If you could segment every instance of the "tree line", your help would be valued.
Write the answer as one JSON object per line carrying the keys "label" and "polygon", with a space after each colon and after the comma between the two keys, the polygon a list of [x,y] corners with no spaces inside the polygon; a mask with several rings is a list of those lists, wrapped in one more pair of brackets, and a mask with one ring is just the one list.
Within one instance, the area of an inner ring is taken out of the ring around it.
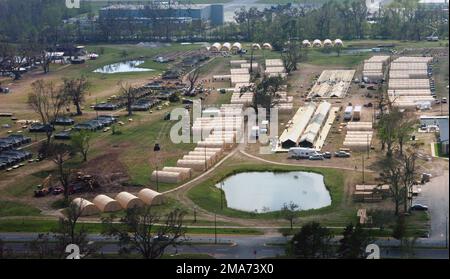
{"label": "tree line", "polygon": [[[277,48],[282,48],[282,43],[292,39],[313,39],[340,38],[345,40],[360,39],[376,39],[421,40],[433,34],[448,38],[448,13],[442,9],[428,7],[418,4],[419,0],[395,0],[371,14],[367,8],[365,0],[330,0],[320,5],[280,5],[262,10],[244,7],[235,12],[234,21],[218,27],[208,27],[206,22],[177,23],[170,19],[155,18],[151,20],[138,20],[131,18],[94,20],[94,9],[84,2],[81,9],[66,9],[62,0],[5,0],[0,3],[0,42],[30,43],[30,42],[49,45],[73,42],[102,42],[170,40],[175,37],[182,40],[238,40],[270,42]],[[63,20],[82,15],[73,21],[63,23]]]}

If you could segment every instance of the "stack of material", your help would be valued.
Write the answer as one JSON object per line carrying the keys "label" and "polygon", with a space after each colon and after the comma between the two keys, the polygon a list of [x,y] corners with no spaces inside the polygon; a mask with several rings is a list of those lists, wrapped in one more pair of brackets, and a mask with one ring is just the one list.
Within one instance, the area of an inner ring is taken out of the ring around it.
{"label": "stack of material", "polygon": [[421,109],[426,108],[430,108],[434,102],[434,98],[432,97],[431,88],[429,80],[429,63],[431,63],[433,59],[432,57],[400,57],[392,62],[391,66],[388,95],[391,102],[396,106],[403,108],[417,108]]}
{"label": "stack of material", "polygon": [[232,68],[231,70],[230,68],[231,75],[244,74],[249,74],[249,69],[247,68]]}
{"label": "stack of material", "polygon": [[214,75],[213,77],[213,81],[217,82],[224,81],[231,81],[231,75]]}
{"label": "stack of material", "polygon": [[283,67],[284,70],[284,65],[282,60],[280,59],[266,59],[265,64],[267,70],[267,68],[278,67]]}
{"label": "stack of material", "polygon": [[76,205],[78,210],[80,210],[80,215],[82,216],[86,216],[95,215],[100,213],[100,211],[95,204],[85,199],[81,198],[76,198],[71,202]]}
{"label": "stack of material", "polygon": [[299,142],[301,136],[306,128],[316,109],[315,103],[310,103],[308,106],[299,108],[298,110],[290,122],[290,126],[285,129],[279,139],[282,147],[286,149],[297,146]]}
{"label": "stack of material", "polygon": [[389,185],[385,184],[386,185],[355,185],[355,190],[358,191],[365,191],[363,192],[371,191],[375,192],[376,191],[378,192],[389,193],[390,189]]}
{"label": "stack of material", "polygon": [[258,66],[258,63],[254,62],[252,63],[244,63],[240,64],[241,69],[242,68],[250,70],[248,69],[252,68],[253,71],[258,68],[259,64]]}
{"label": "stack of material", "polygon": [[230,63],[231,67],[236,67],[240,68],[241,66],[241,64],[247,63],[247,60],[231,60]]}
{"label": "stack of material", "polygon": [[253,92],[245,92],[243,93],[233,93],[231,99],[231,104],[241,104],[247,106],[253,104],[254,94]]}
{"label": "stack of material", "polygon": [[249,83],[250,81],[250,75],[248,74],[233,74],[235,75],[231,75],[231,84],[234,85],[238,84],[239,83]]}
{"label": "stack of material", "polygon": [[372,122],[349,122],[347,125],[347,130],[350,131],[373,131],[372,124]]}
{"label": "stack of material", "polygon": [[164,167],[162,170],[162,171],[167,172],[172,172],[179,173],[181,176],[181,178],[183,181],[191,178],[192,176],[192,169],[188,168],[172,167]]}
{"label": "stack of material", "polygon": [[151,177],[151,181],[156,181],[164,183],[178,183],[182,181],[183,180],[183,176],[182,174],[178,172],[158,171],[154,170],[156,171],[153,171]]}
{"label": "stack of material", "polygon": [[350,86],[352,80],[356,70],[324,70],[321,75],[313,87],[308,95],[308,98],[344,98]]}
{"label": "stack of material", "polygon": [[99,195],[94,198],[93,202],[96,206],[101,212],[114,212],[118,211],[122,209],[121,205],[115,200],[105,195]]}
{"label": "stack of material", "polygon": [[370,148],[373,136],[373,131],[347,131],[346,137],[345,137],[343,145],[345,148],[349,148],[353,151],[366,151]]}
{"label": "stack of material", "polygon": [[141,200],[137,197],[127,192],[121,192],[115,197],[115,201],[116,199],[122,207],[124,209],[130,209],[144,206],[144,204],[142,200]]}
{"label": "stack of material", "polygon": [[384,76],[384,72],[390,58],[389,56],[374,56],[369,59],[364,61],[363,78],[364,79],[370,82],[378,82],[382,80]]}
{"label": "stack of material", "polygon": [[428,65],[425,63],[397,63],[395,60],[391,65],[390,70],[426,70],[428,69]]}
{"label": "stack of material", "polygon": [[160,205],[164,203],[164,199],[163,195],[153,190],[146,188],[144,189],[142,189],[138,194],[138,196],[145,204],[150,205]]}
{"label": "stack of material", "polygon": [[389,78],[392,79],[425,79],[429,77],[428,72],[428,71],[424,69],[422,70],[391,70],[389,74]]}
{"label": "stack of material", "polygon": [[300,139],[299,146],[311,148],[315,147],[316,140],[318,139],[321,130],[325,123],[331,108],[331,104],[327,102],[321,102],[317,108],[308,125]]}
{"label": "stack of material", "polygon": [[393,90],[402,89],[430,89],[430,83],[428,79],[393,79],[389,81],[389,89]]}

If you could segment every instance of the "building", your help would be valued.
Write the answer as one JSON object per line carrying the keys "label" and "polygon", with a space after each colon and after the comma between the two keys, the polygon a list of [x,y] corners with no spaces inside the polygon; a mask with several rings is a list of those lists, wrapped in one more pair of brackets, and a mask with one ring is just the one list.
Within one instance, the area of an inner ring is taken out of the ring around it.
{"label": "building", "polygon": [[419,4],[428,9],[433,9],[433,10],[437,9],[444,10],[448,10],[449,5],[448,0],[420,0],[419,3]]}
{"label": "building", "polygon": [[447,116],[421,116],[420,118],[420,122],[421,126],[426,126],[424,127],[432,126],[436,126],[439,128],[437,141],[441,144],[442,152],[442,153],[447,154],[449,154],[449,117]]}
{"label": "building", "polygon": [[162,3],[154,3],[150,5],[143,5],[121,4],[112,5],[102,8],[99,12],[99,21],[124,20],[130,20],[130,18],[136,21],[143,22],[150,22],[165,19],[171,19],[176,23],[188,23],[197,21],[206,22],[213,26],[223,25],[224,21],[224,14],[223,5],[219,4],[205,5],[183,5],[177,4],[169,5]]}

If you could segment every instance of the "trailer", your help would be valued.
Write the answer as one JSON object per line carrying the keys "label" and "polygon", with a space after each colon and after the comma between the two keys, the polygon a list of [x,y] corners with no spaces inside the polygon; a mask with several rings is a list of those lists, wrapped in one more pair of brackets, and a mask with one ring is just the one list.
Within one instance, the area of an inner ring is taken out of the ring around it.
{"label": "trailer", "polygon": [[353,111],[353,121],[359,121],[361,117],[361,113],[362,107],[360,106],[355,106],[354,110]]}
{"label": "trailer", "polygon": [[315,149],[311,148],[299,147],[293,147],[289,149],[288,154],[288,158],[293,159],[307,159],[311,156],[319,154],[318,153]]}
{"label": "trailer", "polygon": [[351,106],[347,106],[345,110],[343,119],[349,121],[352,119],[353,107]]}

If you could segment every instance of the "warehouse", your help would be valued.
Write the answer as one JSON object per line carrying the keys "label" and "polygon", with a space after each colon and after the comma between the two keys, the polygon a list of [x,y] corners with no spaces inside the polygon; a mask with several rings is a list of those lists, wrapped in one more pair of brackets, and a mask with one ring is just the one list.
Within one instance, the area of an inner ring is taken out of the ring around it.
{"label": "warehouse", "polygon": [[158,171],[154,170],[156,171],[153,171],[151,177],[151,181],[155,181],[163,183],[175,183],[173,184],[180,183],[183,179],[183,174],[176,172]]}
{"label": "warehouse", "polygon": [[94,198],[93,202],[98,209],[102,212],[113,212],[120,211],[122,208],[120,204],[115,200],[105,195],[99,195]]}
{"label": "warehouse", "polygon": [[289,121],[290,126],[285,129],[279,139],[279,141],[281,144],[282,148],[288,149],[289,148],[298,146],[299,141],[301,136],[306,128],[316,109],[316,106],[312,103],[307,106],[299,108],[294,116],[291,121]]}
{"label": "warehouse", "polygon": [[144,189],[142,189],[138,194],[139,199],[143,201],[143,203],[147,204],[148,205],[160,205],[164,203],[164,199],[163,195],[153,190],[146,188]]}
{"label": "warehouse", "polygon": [[299,144],[300,147],[306,147],[313,148],[316,141],[319,135],[320,131],[325,123],[331,108],[331,104],[327,102],[321,102],[317,108],[311,120],[300,139]]}
{"label": "warehouse", "polygon": [[100,211],[95,205],[95,204],[85,199],[81,198],[75,198],[72,202],[73,204],[77,206],[80,211],[80,216],[86,216],[95,215],[100,213]]}
{"label": "warehouse", "polygon": [[144,206],[144,203],[137,197],[127,192],[120,192],[115,198],[115,200],[117,200],[123,209],[129,209],[136,208]]}

